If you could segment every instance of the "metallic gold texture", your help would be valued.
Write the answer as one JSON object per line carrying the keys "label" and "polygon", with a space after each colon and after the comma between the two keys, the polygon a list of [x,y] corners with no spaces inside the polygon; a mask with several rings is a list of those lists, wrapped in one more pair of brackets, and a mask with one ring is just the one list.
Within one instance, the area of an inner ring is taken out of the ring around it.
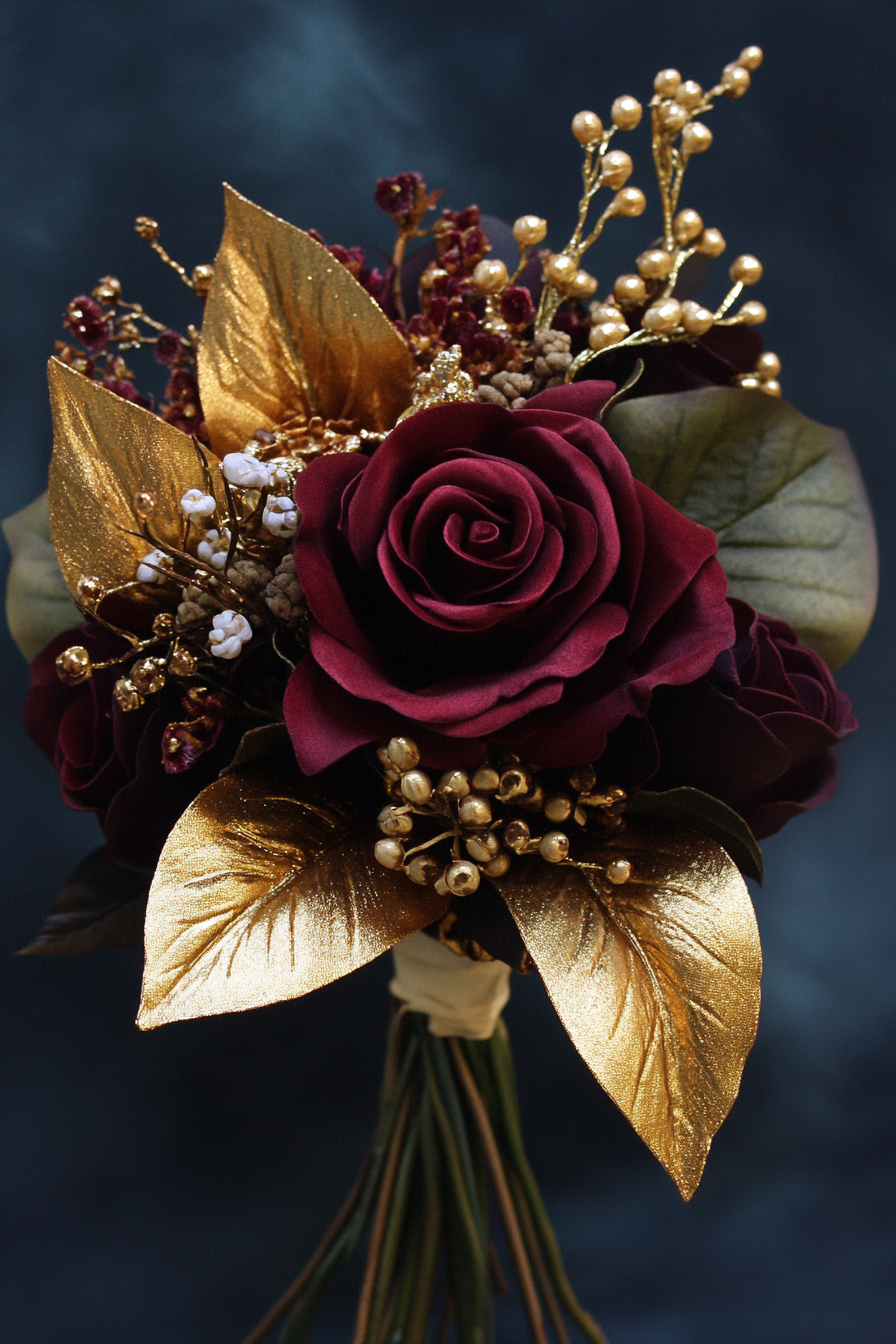
{"label": "metallic gold texture", "polygon": [[138,1025],[145,1030],[176,1020],[247,1009],[302,995],[355,970],[442,915],[448,902],[431,888],[413,885],[401,874],[384,871],[372,856],[377,833],[366,802],[353,803],[350,790],[301,775],[294,763],[264,760],[236,768],[202,792],[170,832],[151,888],[145,925],[146,965]]}
{"label": "metallic gold texture", "polygon": [[273,430],[294,418],[356,421],[359,429],[387,432],[410,402],[414,366],[404,341],[380,308],[344,266],[307,234],[255,205],[225,186],[226,225],[205,310],[198,364],[201,401],[212,444],[218,456],[242,450],[257,429]]}
{"label": "metallic gold texture", "polygon": [[[96,577],[104,588],[116,587],[134,578],[140,561],[153,544],[138,534],[140,525],[134,509],[135,495],[146,491],[156,497],[150,524],[154,536],[175,547],[180,547],[183,518],[179,501],[189,488],[212,489],[223,507],[222,489],[216,460],[187,435],[54,359],[49,363],[49,382],[54,431],[54,447],[49,474],[50,529],[54,548],[69,589],[78,597],[78,580],[84,576]],[[210,485],[202,461],[211,465],[214,484]]]}
{"label": "metallic gold texture", "polygon": [[736,1097],[745,1059],[754,1039],[758,1020],[761,954],[753,908],[744,881],[723,848],[696,833],[652,820],[629,819],[610,845],[587,857],[603,866],[616,856],[629,859],[633,870],[626,884],[613,887],[598,869],[548,866],[533,859],[525,871],[519,864],[499,884],[560,1017],[591,1070],[689,1199],[698,1185],[712,1139]]}

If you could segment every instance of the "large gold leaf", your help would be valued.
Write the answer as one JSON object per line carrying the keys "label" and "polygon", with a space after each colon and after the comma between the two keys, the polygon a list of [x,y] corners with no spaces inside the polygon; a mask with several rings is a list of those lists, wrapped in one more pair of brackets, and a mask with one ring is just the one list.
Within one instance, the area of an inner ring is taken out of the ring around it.
{"label": "large gold leaf", "polygon": [[49,475],[50,534],[65,580],[75,595],[80,576],[95,576],[108,586],[133,579],[138,563],[151,547],[144,538],[127,534],[139,528],[132,504],[137,491],[153,492],[158,504],[150,524],[155,537],[179,547],[183,520],[179,505],[184,492],[193,487],[208,488],[202,461],[209,463],[220,482],[217,461],[179,430],[54,359],[49,363],[49,381],[54,430],[54,446]]}
{"label": "large gold leaf", "polygon": [[693,832],[647,819],[629,820],[610,850],[589,856],[599,863],[617,855],[629,858],[633,872],[627,884],[613,887],[599,872],[572,867],[550,868],[540,861],[515,865],[500,885],[562,1022],[590,1068],[676,1182],[684,1198],[689,1199],[699,1183],[711,1141],[736,1097],[745,1059],[754,1039],[758,1020],[761,954],[756,923],[748,891],[735,865],[719,845]]}
{"label": "large gold leaf", "polygon": [[430,888],[414,885],[401,874],[383,869],[374,859],[376,803],[354,801],[346,785],[302,777],[294,763],[267,759],[236,768],[203,791],[172,830],[161,856],[150,893],[145,927],[146,965],[138,1025],[145,1030],[171,1021],[245,1009],[300,996],[355,970],[443,914],[447,903]]}
{"label": "large gold leaf", "polygon": [[226,225],[205,310],[199,359],[200,398],[213,445],[219,455],[241,450],[257,428],[273,429],[293,416],[357,420],[361,429],[389,430],[410,401],[414,367],[405,343],[388,318],[347,269],[309,235],[255,205],[225,185]]}

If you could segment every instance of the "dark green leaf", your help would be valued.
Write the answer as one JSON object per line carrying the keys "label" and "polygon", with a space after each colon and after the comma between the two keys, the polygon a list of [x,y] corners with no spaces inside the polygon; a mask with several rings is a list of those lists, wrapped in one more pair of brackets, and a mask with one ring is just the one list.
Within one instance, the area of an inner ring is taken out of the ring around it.
{"label": "dark green leaf", "polygon": [[857,464],[844,434],[808,419],[785,402],[757,391],[716,387],[675,394],[637,398],[618,404],[605,419],[605,426],[630,463],[634,474],[687,516],[714,529],[719,539],[719,558],[727,574],[731,593],[751,603],[759,612],[788,621],[803,641],[820,652],[834,669],[842,665],[861,644],[874,612],[877,588],[877,557],[873,522]]}
{"label": "dark green leaf", "polygon": [[122,864],[107,856],[105,847],[99,847],[79,864],[63,886],[52,912],[46,919],[32,943],[21,950],[20,955],[61,956],[81,954],[102,947],[138,946],[142,943],[144,914],[153,871]]}
{"label": "dark green leaf", "polygon": [[682,787],[660,792],[642,790],[634,794],[628,804],[629,810],[689,826],[707,835],[723,846],[743,874],[763,882],[763,862],[761,850],[749,827],[742,817],[718,799],[695,788]]}

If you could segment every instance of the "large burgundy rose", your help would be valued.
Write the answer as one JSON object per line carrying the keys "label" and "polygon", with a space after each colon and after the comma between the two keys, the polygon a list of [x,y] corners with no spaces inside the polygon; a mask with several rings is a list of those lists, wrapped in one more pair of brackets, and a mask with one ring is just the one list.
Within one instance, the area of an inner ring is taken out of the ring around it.
{"label": "large burgundy rose", "polygon": [[172,826],[197,793],[216,776],[223,762],[213,751],[182,775],[166,774],[162,761],[162,737],[167,722],[185,718],[179,701],[183,691],[172,686],[148,700],[141,709],[123,714],[111,695],[121,668],[97,670],[91,679],[74,688],[61,683],[56,673],[55,658],[72,643],[86,647],[94,662],[103,662],[127,650],[126,642],[94,621],[58,636],[31,664],[31,688],[25,700],[25,730],[55,765],[64,801],[73,808],[97,813],[112,857],[139,866],[153,866]]}
{"label": "large burgundy rose", "polygon": [[562,765],[599,757],[609,732],[628,715],[643,715],[656,685],[687,683],[704,674],[734,635],[713,533],[689,521],[632,476],[625,459],[593,417],[608,394],[608,385],[592,382],[550,390],[516,412],[476,403],[446,405],[416,414],[399,425],[372,455],[333,455],[316,460],[298,478],[296,497],[304,517],[296,540],[296,566],[311,610],[310,651],[290,678],[283,708],[301,768],[312,774],[359,745],[403,730],[414,734],[429,765],[475,764],[488,741],[507,743],[542,765]]}
{"label": "large burgundy rose", "polygon": [[737,633],[735,644],[721,653],[710,673],[689,686],[657,692],[648,715],[658,741],[661,764],[651,788],[687,785],[701,788],[728,803],[745,817],[758,838],[775,833],[792,817],[827,800],[835,790],[837,766],[834,745],[858,726],[846,696],[838,691],[827,667],[818,653],[800,644],[787,623],[756,614],[748,604],[731,598]]}

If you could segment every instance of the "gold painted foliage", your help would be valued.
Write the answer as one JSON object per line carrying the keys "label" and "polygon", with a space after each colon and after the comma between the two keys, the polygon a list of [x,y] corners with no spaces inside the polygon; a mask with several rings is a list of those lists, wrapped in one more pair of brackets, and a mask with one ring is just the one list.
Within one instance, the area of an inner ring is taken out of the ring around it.
{"label": "gold painted foliage", "polygon": [[[597,870],[532,863],[513,867],[500,886],[561,1020],[593,1073],[671,1175],[687,1200],[698,1186],[712,1138],[732,1106],[758,1022],[761,956],[757,927],[748,891],[737,869],[721,846],[695,833],[659,821],[629,818],[614,844],[632,864],[631,879],[615,887]],[[605,864],[605,851],[590,857]]]}
{"label": "gold painted foliage", "polygon": [[273,430],[293,417],[356,420],[360,429],[389,431],[410,401],[414,366],[404,341],[379,306],[341,263],[307,234],[255,205],[225,186],[226,225],[206,306],[199,357],[199,382],[202,405],[214,449],[219,456],[242,449],[258,428]]}
{"label": "gold painted foliage", "polygon": [[359,799],[340,774],[303,778],[293,763],[266,759],[237,767],[203,791],[178,821],[166,842],[150,892],[145,928],[146,964],[138,1025],[145,1030],[176,1020],[246,1009],[303,995],[358,968],[444,914],[447,902],[432,889],[413,885],[401,874],[384,871],[373,858],[377,833],[368,798]]}
{"label": "gold painted foliage", "polygon": [[222,489],[215,459],[181,431],[54,359],[48,367],[55,442],[49,471],[49,508],[52,542],[68,587],[76,597],[81,576],[96,576],[106,588],[133,580],[139,562],[151,547],[143,537],[134,534],[140,527],[132,505],[137,491],[150,491],[158,503],[151,521],[154,534],[175,548],[181,544],[181,496],[192,487],[208,490],[210,478],[203,466],[214,467],[211,484],[223,507]]}

